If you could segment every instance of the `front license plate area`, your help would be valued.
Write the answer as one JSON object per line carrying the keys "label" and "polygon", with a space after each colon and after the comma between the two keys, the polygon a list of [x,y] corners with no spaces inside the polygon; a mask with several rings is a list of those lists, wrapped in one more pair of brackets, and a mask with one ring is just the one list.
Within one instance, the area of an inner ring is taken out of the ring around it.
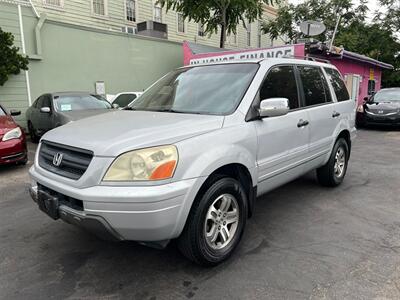
{"label": "front license plate area", "polygon": [[59,200],[57,196],[54,196],[47,192],[39,188],[38,191],[38,197],[37,199],[39,208],[53,219],[56,220],[59,218]]}

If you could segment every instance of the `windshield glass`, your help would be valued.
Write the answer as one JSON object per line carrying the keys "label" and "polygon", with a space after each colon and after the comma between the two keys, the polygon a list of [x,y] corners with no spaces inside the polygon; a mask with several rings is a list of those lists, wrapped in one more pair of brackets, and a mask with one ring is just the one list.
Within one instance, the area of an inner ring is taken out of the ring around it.
{"label": "windshield glass", "polygon": [[400,101],[400,89],[393,89],[389,90],[381,90],[374,95],[373,100],[375,102],[383,102]]}
{"label": "windshield glass", "polygon": [[166,75],[146,91],[135,101],[129,105],[129,109],[151,111],[162,111],[203,114],[224,115],[232,113],[238,106],[258,68],[258,64],[233,64],[196,67],[176,70]]}
{"label": "windshield glass", "polygon": [[63,95],[61,96],[55,96],[54,99],[55,106],[57,111],[65,112],[66,111],[86,110],[97,109],[111,109],[111,106],[107,100],[98,95]]}

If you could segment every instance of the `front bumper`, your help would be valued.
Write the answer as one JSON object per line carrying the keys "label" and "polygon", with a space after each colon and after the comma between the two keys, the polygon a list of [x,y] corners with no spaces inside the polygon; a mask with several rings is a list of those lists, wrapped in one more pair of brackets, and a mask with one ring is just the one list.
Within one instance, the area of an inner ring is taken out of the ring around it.
{"label": "front bumper", "polygon": [[81,189],[64,184],[44,176],[36,170],[34,165],[29,171],[33,182],[30,191],[32,197],[37,203],[38,191],[38,185],[50,190],[53,195],[75,199],[82,202],[82,209],[78,210],[61,202],[58,210],[60,218],[69,223],[80,226],[101,236],[119,240],[130,240],[146,242],[152,242],[163,241],[178,237],[183,228],[185,221],[198,188],[202,183],[201,178],[185,180],[157,186],[116,186],[100,185]]}
{"label": "front bumper", "polygon": [[22,138],[18,139],[13,139],[8,141],[2,142],[4,141],[0,141],[0,165],[5,164],[15,163],[26,160],[27,158],[27,149],[26,142],[25,138]]}
{"label": "front bumper", "polygon": [[366,113],[358,113],[357,116],[357,120],[359,124],[364,125],[371,125],[396,126],[400,126],[400,114],[386,115],[381,116],[379,115],[374,115]]}

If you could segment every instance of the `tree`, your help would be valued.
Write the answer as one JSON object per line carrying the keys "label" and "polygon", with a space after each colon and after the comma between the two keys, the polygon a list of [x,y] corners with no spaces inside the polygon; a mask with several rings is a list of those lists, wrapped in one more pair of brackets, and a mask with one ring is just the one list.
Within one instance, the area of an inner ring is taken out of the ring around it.
{"label": "tree", "polygon": [[[400,86],[400,43],[396,35],[400,27],[400,9],[397,10],[398,16],[396,20],[396,11],[388,12],[387,15],[377,14],[372,25],[366,22],[366,15],[368,8],[364,0],[360,2],[360,6],[353,5],[351,0],[307,0],[303,3],[298,5],[289,5],[279,9],[277,18],[263,24],[262,29],[264,33],[268,34],[274,39],[282,35],[287,37],[288,41],[294,42],[299,38],[306,36],[298,30],[298,23],[307,20],[314,20],[321,21],[325,24],[327,28],[326,32],[316,37],[317,40],[324,42],[331,40],[338,14],[341,17],[334,43],[335,45],[342,46],[347,50],[359,53],[367,56],[394,65],[394,70],[384,70],[383,74],[382,83],[384,87],[396,86]],[[380,0],[382,4],[392,2],[395,7],[397,0]]]}
{"label": "tree", "polygon": [[375,16],[374,21],[381,23],[383,27],[389,28],[394,31],[400,31],[400,2],[397,0],[380,0],[379,2],[381,6],[381,7],[385,8],[384,11],[378,11]]}
{"label": "tree", "polygon": [[327,29],[324,33],[316,37],[315,38],[323,42],[332,38],[333,33],[337,20],[337,16],[340,15],[341,17],[339,28],[340,29],[347,26],[356,20],[361,21],[365,20],[366,13],[368,10],[365,0],[361,0],[359,6],[354,6],[351,0],[308,0],[298,5],[294,5],[290,4],[282,7],[278,10],[277,18],[264,23],[262,27],[263,32],[270,35],[273,40],[281,36],[287,37],[287,42],[292,42],[299,38],[305,36],[299,31],[298,26],[302,21],[309,20],[314,20],[323,22]]}
{"label": "tree", "polygon": [[394,65],[394,70],[383,70],[382,85],[385,87],[400,86],[400,44],[396,37],[390,29],[378,23],[372,24],[368,24],[361,22],[354,22],[340,31],[335,40],[335,44],[339,45],[343,45],[346,50],[353,51],[367,56]]}
{"label": "tree", "polygon": [[183,17],[204,25],[205,29],[204,32],[207,34],[217,33],[220,28],[220,48],[224,48],[227,34],[236,34],[236,29],[238,24],[241,23],[245,26],[246,21],[248,22],[252,22],[262,17],[263,7],[264,4],[272,4],[272,0],[159,0],[159,3],[168,10],[172,9],[183,14]]}
{"label": "tree", "polygon": [[0,86],[3,86],[8,79],[10,75],[18,75],[21,70],[28,70],[28,58],[23,56],[18,53],[19,48],[15,47],[13,43],[14,43],[14,37],[11,33],[3,31],[0,27]]}

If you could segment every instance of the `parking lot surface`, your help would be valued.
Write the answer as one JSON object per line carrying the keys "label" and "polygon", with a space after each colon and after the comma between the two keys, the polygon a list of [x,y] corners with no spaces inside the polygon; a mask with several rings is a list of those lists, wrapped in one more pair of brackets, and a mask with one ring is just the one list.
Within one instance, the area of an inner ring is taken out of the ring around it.
{"label": "parking lot surface", "polygon": [[196,266],[182,257],[173,242],[164,250],[151,249],[132,242],[111,243],[100,240],[94,236],[61,221],[53,221],[38,209],[28,195],[29,179],[27,172],[34,153],[34,146],[30,144],[30,161],[28,166],[0,167],[0,299],[189,299],[400,299],[400,131],[376,130],[361,130],[354,145],[346,179],[340,187],[332,189],[319,186],[311,173],[258,199],[254,216],[250,219],[241,244],[231,259],[218,267],[207,269]]}

